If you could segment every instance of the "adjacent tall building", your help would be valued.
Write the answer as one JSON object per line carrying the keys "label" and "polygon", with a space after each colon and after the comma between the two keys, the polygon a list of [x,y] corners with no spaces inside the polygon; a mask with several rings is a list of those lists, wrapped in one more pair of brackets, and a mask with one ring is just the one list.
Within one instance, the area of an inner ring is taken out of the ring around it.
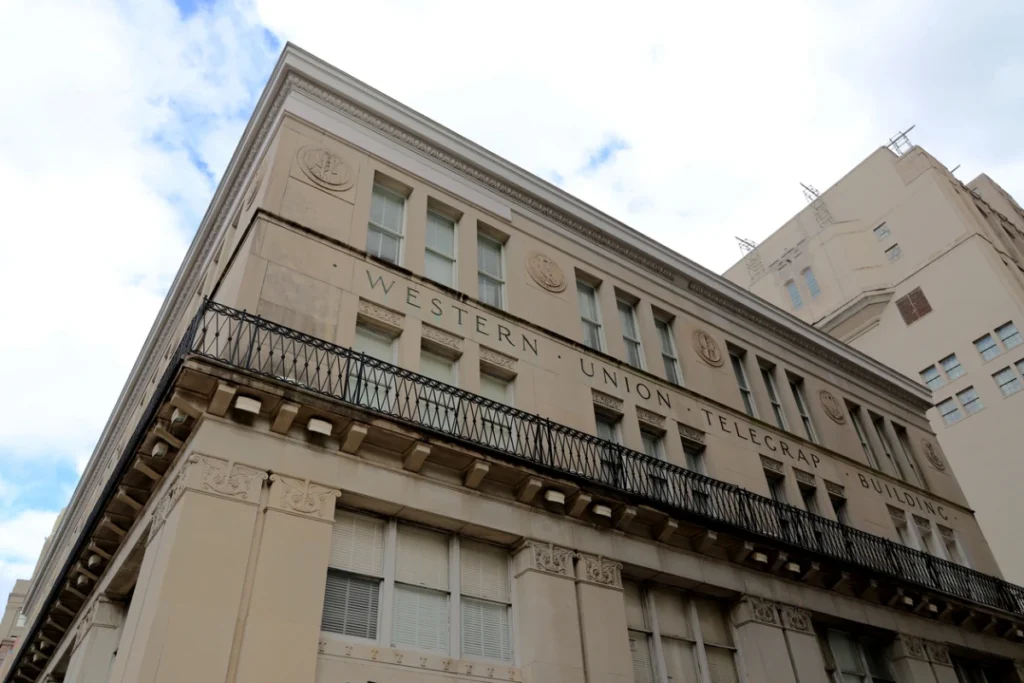
{"label": "adjacent tall building", "polygon": [[[764,299],[927,386],[934,394],[929,419],[1006,576],[1024,583],[1024,551],[1018,521],[1024,514],[1024,496],[1019,495],[1024,472],[1019,426],[1024,417],[1024,346],[1020,328],[1024,323],[1024,209],[986,174],[962,184],[937,160],[918,146],[900,155],[882,147],[806,207],[727,272],[726,277]],[[889,456],[900,445],[875,429],[878,415],[863,415],[864,455],[898,479],[916,484],[917,473],[901,466]],[[955,560],[935,538],[912,532],[905,541],[913,547]]]}
{"label": "adjacent tall building", "polygon": [[[526,683],[828,683],[1003,683],[1024,681],[1024,589],[1000,579],[996,562],[925,415],[932,401],[923,387],[290,45],[271,78],[25,600],[27,625],[5,680],[127,683],[520,681]],[[903,479],[863,450],[859,424],[869,413],[890,444],[890,461],[915,477]],[[922,553],[900,542],[917,528],[944,550]]]}

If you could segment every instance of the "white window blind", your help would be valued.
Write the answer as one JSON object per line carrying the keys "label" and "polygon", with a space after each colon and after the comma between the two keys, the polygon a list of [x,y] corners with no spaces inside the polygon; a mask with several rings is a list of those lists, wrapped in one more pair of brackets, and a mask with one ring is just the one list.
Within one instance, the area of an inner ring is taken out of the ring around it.
{"label": "white window blind", "polygon": [[383,260],[399,264],[404,221],[403,217],[405,200],[402,196],[376,184],[373,188],[367,239],[367,252]]}
{"label": "white window blind", "polygon": [[579,310],[583,329],[583,343],[592,350],[603,351],[600,315],[597,300],[597,293],[594,287],[578,280],[577,286]]}
{"label": "white window blind", "polygon": [[325,593],[324,607],[321,625],[322,630],[360,638],[377,639],[380,580],[351,575],[335,570],[328,570]]}
{"label": "white window blind", "polygon": [[865,680],[865,670],[855,641],[845,634],[840,632],[829,630],[828,635],[828,642],[837,668],[843,683],[859,683]]}
{"label": "white window blind", "polygon": [[498,308],[503,308],[503,299],[504,279],[503,270],[502,243],[485,235],[478,235],[478,298],[485,303]]}
{"label": "white window blind", "polygon": [[634,679],[635,683],[655,683],[650,647],[647,634],[641,632],[629,631],[629,639],[634,675]]}
{"label": "white window blind", "polygon": [[449,587],[449,538],[441,534],[414,526],[400,525],[398,529],[398,541],[395,576],[397,582],[447,591]]}
{"label": "white window blind", "polygon": [[626,613],[627,628],[631,629],[647,630],[647,626],[641,591],[637,584],[629,582],[624,582],[624,598]]}
{"label": "white window blind", "polygon": [[336,569],[379,577],[382,575],[385,521],[338,511],[332,530],[332,539],[329,566]]}
{"label": "white window blind", "polygon": [[634,306],[628,302],[620,300],[617,303],[620,320],[623,332],[623,339],[626,352],[626,361],[635,368],[644,368],[641,342],[636,323],[636,316]]}
{"label": "white window blind", "polygon": [[508,570],[508,553],[503,549],[469,541],[462,541],[460,551],[461,594],[504,603],[510,602]]}
{"label": "white window blind", "polygon": [[654,587],[653,592],[660,633],[664,636],[693,640],[693,636],[691,627],[688,601],[680,592]]}
{"label": "white window blind", "polygon": [[427,278],[448,286],[453,286],[453,281],[455,258],[455,222],[449,218],[433,211],[428,211],[427,218],[425,264],[425,274]]}
{"label": "white window blind", "polygon": [[706,646],[705,649],[708,663],[709,675],[711,683],[738,683],[738,678],[733,651],[728,649],[723,648]]}
{"label": "white window blind", "polygon": [[508,617],[509,609],[508,605],[480,600],[464,596],[461,601],[462,655],[507,661],[512,659],[510,630]]}
{"label": "white window blind", "polygon": [[698,598],[695,602],[703,640],[707,644],[731,647],[733,643],[729,627],[720,605],[713,600]]}
{"label": "white window blind", "polygon": [[449,652],[449,619],[448,594],[444,592],[395,583],[393,643],[397,646],[409,646],[414,648],[445,653]]}
{"label": "white window blind", "polygon": [[665,668],[669,683],[697,683],[701,681],[698,672],[694,648],[695,644],[689,641],[668,637],[662,637],[662,644],[665,660]]}

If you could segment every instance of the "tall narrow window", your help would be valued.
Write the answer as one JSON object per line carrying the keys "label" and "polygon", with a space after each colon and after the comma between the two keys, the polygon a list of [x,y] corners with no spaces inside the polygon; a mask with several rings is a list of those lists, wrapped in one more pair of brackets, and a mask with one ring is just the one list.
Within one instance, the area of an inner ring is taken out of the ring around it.
{"label": "tall narrow window", "polygon": [[788,427],[782,405],[779,398],[775,378],[775,367],[760,365],[760,369],[770,403],[772,407],[773,415],[775,421],[778,427],[783,430],[788,430]]}
{"label": "tall narrow window", "polygon": [[1002,350],[997,343],[991,334],[987,334],[973,342],[983,361],[988,361],[1000,355]]}
{"label": "tall narrow window", "polygon": [[466,540],[460,540],[460,559],[462,652],[463,656],[505,661],[512,661],[512,641],[510,625],[511,603],[507,553],[502,549]]}
{"label": "tall narrow window", "polygon": [[425,274],[427,278],[439,283],[450,287],[454,286],[455,259],[455,221],[435,211],[428,211],[427,218],[425,263]]}
{"label": "tall narrow window", "polygon": [[[480,413],[482,435],[486,443],[506,451],[514,450],[515,440],[512,428],[513,422],[512,417],[503,409],[481,406]],[[497,403],[508,405],[513,405],[512,384],[510,380],[481,371],[480,380],[481,395]]]}
{"label": "tall narrow window", "polygon": [[[605,483],[615,486],[622,486],[622,469],[621,452],[617,447],[600,444],[598,448],[598,453],[601,464],[603,479]],[[601,413],[596,413],[595,416],[597,437],[614,445],[619,445],[621,441],[618,419],[611,418]]]}
{"label": "tall narrow window", "polygon": [[923,488],[927,488],[927,486],[919,466],[914,452],[912,448],[907,430],[901,426],[893,424],[893,428],[897,436],[897,442],[900,446],[901,454],[904,460],[913,474],[914,483]]}
{"label": "tall narrow window", "polygon": [[1011,321],[994,330],[1007,350],[1014,348],[1024,342],[1024,340],[1014,324]]}
{"label": "tall narrow window", "polygon": [[680,369],[677,352],[670,322],[662,319],[656,318],[655,323],[659,338],[666,379],[670,382],[677,385],[682,385],[682,375]]}
{"label": "tall narrow window", "polygon": [[729,355],[736,379],[745,411],[750,417],[757,417],[756,409],[744,366],[742,352],[730,350]]}
{"label": "tall narrow window", "polygon": [[[349,374],[347,388],[347,395],[351,401],[377,410],[388,411],[395,407],[396,393],[393,381],[389,380],[390,375],[377,364],[370,362],[351,362],[349,366]],[[394,363],[395,339],[362,324],[357,324],[354,350],[387,363]]]}
{"label": "tall narrow window", "polygon": [[950,382],[964,375],[965,371],[955,355],[957,354],[950,354],[950,355],[940,360],[939,362],[947,376],[947,377]]}
{"label": "tall narrow window", "polygon": [[577,280],[577,287],[579,308],[583,330],[583,341],[586,346],[596,351],[603,351],[602,329],[596,288],[588,283]]}
{"label": "tall narrow window", "polygon": [[908,524],[906,517],[906,513],[901,509],[890,506],[887,506],[890,516],[895,528],[899,542],[903,545],[912,549],[919,550],[920,546],[916,535]]}
{"label": "tall narrow window", "polygon": [[664,460],[664,455],[661,435],[645,429],[641,429],[641,435],[644,453],[649,456],[655,459]]}
{"label": "tall narrow window", "polygon": [[799,488],[804,507],[807,512],[817,515],[821,514],[817,501],[817,491],[816,487],[799,482]]}
{"label": "tall narrow window", "polygon": [[890,466],[896,475],[901,479],[906,481],[906,477],[899,462],[895,458],[891,442],[886,431],[884,418],[877,416],[872,416],[872,422],[877,436]]}
{"label": "tall narrow window", "polygon": [[644,369],[642,346],[637,326],[635,308],[633,304],[619,299],[617,304],[625,349],[627,362],[635,368]]}
{"label": "tall narrow window", "polygon": [[371,207],[366,249],[367,253],[394,264],[399,264],[401,256],[401,244],[403,239],[405,198],[393,191],[379,185],[374,185],[372,192]]}
{"label": "tall narrow window", "polygon": [[955,399],[950,398],[940,402],[937,406],[944,423],[947,427],[963,419],[963,415]]}
{"label": "tall narrow window", "polygon": [[947,557],[952,561],[963,566],[970,566],[968,562],[954,530],[941,525],[937,525],[939,534],[945,549]]}
{"label": "tall narrow window", "polygon": [[395,573],[395,586],[392,643],[396,646],[405,646],[444,653],[449,652],[449,546],[447,537],[435,532],[403,524],[398,526],[398,540]]}
{"label": "tall narrow window", "polygon": [[814,443],[818,443],[818,439],[816,433],[810,414],[804,391],[804,384],[802,379],[790,375],[789,380],[790,387],[805,431],[809,440]]}
{"label": "tall narrow window", "polygon": [[802,307],[803,303],[801,294],[797,285],[794,280],[789,280],[785,285],[788,294],[792,305],[794,309],[799,309]]}
{"label": "tall narrow window", "polygon": [[503,256],[503,245],[500,241],[483,234],[478,234],[478,292],[479,300],[496,308],[504,309],[504,290],[505,286]]}
{"label": "tall narrow window", "polygon": [[[417,388],[417,410],[421,421],[427,425],[443,431],[455,432],[458,422],[457,410],[460,404],[445,390],[424,385]],[[439,382],[454,386],[457,382],[455,360],[422,349],[420,361],[420,373]]]}
{"label": "tall narrow window", "polygon": [[930,521],[916,515],[911,515],[914,521],[919,538],[920,537],[924,551],[936,557],[944,559],[944,555],[940,547]]}
{"label": "tall narrow window", "polygon": [[646,613],[642,591],[635,584],[626,583],[624,587],[624,595],[626,607],[626,621],[635,683],[655,683],[656,679],[653,664],[653,633],[649,625],[649,619]]}
{"label": "tall narrow window", "polygon": [[847,403],[847,405],[853,425],[868,462],[874,469],[880,469],[877,457],[869,440],[864,425],[862,412],[859,406]]}
{"label": "tall narrow window", "polygon": [[837,520],[842,524],[849,525],[847,506],[847,502],[845,498],[840,496],[830,494],[829,498]]}
{"label": "tall narrow window", "polygon": [[383,580],[383,558],[385,523],[380,520],[342,512],[338,512],[333,526],[321,628],[322,630],[349,636],[375,640],[377,636],[381,585]]}
{"label": "tall narrow window", "polygon": [[963,407],[965,413],[969,416],[981,410],[985,407],[973,386],[955,394]]}
{"label": "tall narrow window", "polygon": [[891,672],[882,647],[879,642],[861,638],[856,638],[846,633],[830,629],[826,634],[823,646],[828,648],[826,660],[834,670],[834,680],[844,683],[891,683],[895,680]]}
{"label": "tall narrow window", "polygon": [[812,298],[818,297],[820,293],[820,289],[817,281],[812,269],[810,268],[805,268],[802,273],[805,283]]}
{"label": "tall narrow window", "polygon": [[921,379],[929,389],[934,390],[942,386],[945,382],[945,380],[935,365],[931,365],[920,373]]}

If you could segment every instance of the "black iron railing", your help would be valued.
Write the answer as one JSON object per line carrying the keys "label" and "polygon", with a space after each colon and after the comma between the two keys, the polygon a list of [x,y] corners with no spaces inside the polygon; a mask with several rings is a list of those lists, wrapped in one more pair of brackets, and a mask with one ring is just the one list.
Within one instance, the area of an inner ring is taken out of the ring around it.
{"label": "black iron railing", "polygon": [[536,467],[607,486],[628,498],[642,499],[647,504],[776,545],[798,549],[970,601],[1024,616],[1024,588],[855,529],[615,444],[437,381],[374,358],[212,302],[206,302],[188,331],[187,351],[251,373],[301,387]]}

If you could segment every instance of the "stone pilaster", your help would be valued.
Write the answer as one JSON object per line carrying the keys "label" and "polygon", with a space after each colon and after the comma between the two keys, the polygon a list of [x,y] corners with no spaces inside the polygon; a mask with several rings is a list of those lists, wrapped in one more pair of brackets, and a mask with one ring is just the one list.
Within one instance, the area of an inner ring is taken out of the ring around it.
{"label": "stone pilaster", "polygon": [[748,683],[803,683],[802,679],[798,679],[789,656],[785,632],[778,607],[774,602],[753,596],[745,596],[734,609],[732,616],[733,623],[736,627],[737,645],[746,670]]}
{"label": "stone pilaster", "polygon": [[[926,641],[916,637],[904,634],[900,634],[894,642],[892,649],[892,658],[890,662],[894,674],[898,680],[912,681],[916,683],[936,683],[937,680],[928,658],[926,647]],[[955,674],[952,680],[956,681]]]}
{"label": "stone pilaster", "polygon": [[78,620],[73,634],[74,646],[64,678],[65,683],[90,683],[94,681],[105,681],[117,650],[121,627],[124,620],[124,610],[122,605],[111,601],[99,595],[82,613]]}
{"label": "stone pilaster", "polygon": [[796,679],[800,683],[830,683],[825,670],[825,664],[820,645],[814,630],[811,613],[806,610],[788,605],[778,604],[777,611],[782,625],[791,663]]}
{"label": "stone pilaster", "polygon": [[575,570],[577,600],[579,605],[583,653],[588,683],[632,683],[633,675],[631,654],[627,635],[624,594],[622,589],[621,564],[605,557],[580,553],[577,557]]}

